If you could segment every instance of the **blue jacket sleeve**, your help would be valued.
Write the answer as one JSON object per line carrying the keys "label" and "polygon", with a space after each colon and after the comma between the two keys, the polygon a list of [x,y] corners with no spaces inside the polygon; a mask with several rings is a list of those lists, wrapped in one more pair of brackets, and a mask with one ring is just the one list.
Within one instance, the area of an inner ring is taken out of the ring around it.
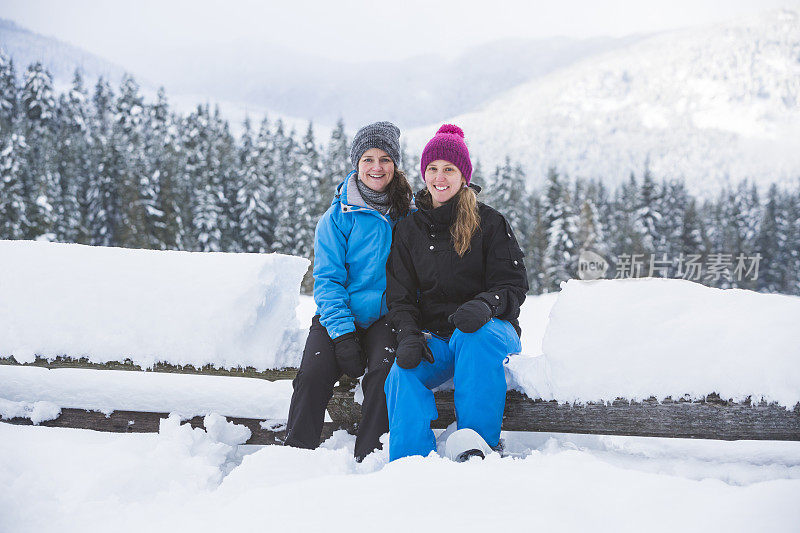
{"label": "blue jacket sleeve", "polygon": [[329,336],[333,339],[355,330],[355,320],[349,306],[351,297],[345,287],[347,280],[347,269],[345,263],[349,230],[341,227],[344,221],[339,217],[335,217],[338,204],[331,207],[318,222],[315,233],[314,260],[314,297],[320,317],[321,324],[327,329]]}

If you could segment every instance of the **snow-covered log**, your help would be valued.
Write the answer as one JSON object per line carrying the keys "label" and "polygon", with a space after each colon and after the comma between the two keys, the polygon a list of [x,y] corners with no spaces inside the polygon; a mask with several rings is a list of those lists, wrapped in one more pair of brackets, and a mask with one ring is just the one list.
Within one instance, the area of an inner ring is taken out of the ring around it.
{"label": "snow-covered log", "polygon": [[639,401],[669,398],[699,400],[714,392],[725,401],[777,403],[791,410],[800,400],[800,298],[735,289],[721,290],[684,280],[647,278],[640,279],[584,281],[570,280],[564,284],[551,311],[542,347],[543,356],[510,358],[512,386],[531,397],[574,403],[613,401],[618,398]]}
{"label": "snow-covered log", "polygon": [[147,369],[159,361],[175,365],[213,366],[219,368],[252,367],[259,370],[297,366],[305,333],[295,318],[300,282],[309,264],[306,259],[275,254],[242,254],[139,250],[25,241],[0,241],[0,356],[13,356],[19,363],[33,362],[37,355],[49,359],[62,356],[98,363],[127,360]]}

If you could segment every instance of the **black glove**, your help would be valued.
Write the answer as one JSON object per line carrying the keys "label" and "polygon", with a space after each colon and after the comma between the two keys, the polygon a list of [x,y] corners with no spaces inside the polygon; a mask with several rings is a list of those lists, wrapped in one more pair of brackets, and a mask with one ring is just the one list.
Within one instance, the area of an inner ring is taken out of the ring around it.
{"label": "black glove", "polygon": [[418,366],[423,358],[432,364],[435,360],[423,334],[417,330],[408,333],[400,338],[395,354],[397,365],[402,368],[407,369],[412,369]]}
{"label": "black glove", "polygon": [[464,333],[472,333],[478,330],[490,320],[493,315],[493,311],[489,305],[484,301],[480,299],[473,299],[461,305],[456,311],[448,317],[448,321]]}
{"label": "black glove", "polygon": [[353,378],[358,378],[364,373],[365,369],[364,359],[361,346],[358,337],[355,332],[350,332],[333,339],[336,359],[339,367],[343,373]]}

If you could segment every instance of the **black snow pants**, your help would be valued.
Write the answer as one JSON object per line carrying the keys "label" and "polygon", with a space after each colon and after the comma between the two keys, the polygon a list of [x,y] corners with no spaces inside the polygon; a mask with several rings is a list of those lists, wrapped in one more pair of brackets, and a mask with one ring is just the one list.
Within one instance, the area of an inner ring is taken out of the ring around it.
{"label": "black snow pants", "polygon": [[[318,315],[313,317],[299,370],[293,382],[293,392],[288,416],[286,445],[301,448],[313,449],[319,446],[324,419],[324,414],[335,384],[343,374],[336,361],[333,343],[325,327],[321,325]],[[361,384],[363,392],[362,415],[357,431],[354,456],[359,461],[376,449],[381,448],[380,437],[388,431],[388,416],[384,388],[385,380],[394,361],[396,338],[385,317],[381,317],[367,329],[358,329],[362,350],[366,357],[367,370]]]}

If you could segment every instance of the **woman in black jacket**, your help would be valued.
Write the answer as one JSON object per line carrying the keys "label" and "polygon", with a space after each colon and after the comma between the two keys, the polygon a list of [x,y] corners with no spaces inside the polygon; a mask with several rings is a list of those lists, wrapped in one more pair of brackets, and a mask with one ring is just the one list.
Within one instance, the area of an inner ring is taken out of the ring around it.
{"label": "woman in black jacket", "polygon": [[498,445],[506,392],[506,384],[503,363],[507,356],[520,350],[519,309],[529,288],[520,248],[508,223],[496,210],[477,202],[475,190],[469,186],[472,168],[462,130],[456,126],[444,125],[425,147],[420,164],[427,188],[417,194],[416,203],[419,210],[397,224],[387,265],[387,300],[390,318],[397,332],[396,360],[385,383],[390,425],[390,460],[411,455],[426,455],[437,448],[429,423],[438,417],[432,389],[453,377],[458,429],[468,428],[476,432],[492,447]]}

